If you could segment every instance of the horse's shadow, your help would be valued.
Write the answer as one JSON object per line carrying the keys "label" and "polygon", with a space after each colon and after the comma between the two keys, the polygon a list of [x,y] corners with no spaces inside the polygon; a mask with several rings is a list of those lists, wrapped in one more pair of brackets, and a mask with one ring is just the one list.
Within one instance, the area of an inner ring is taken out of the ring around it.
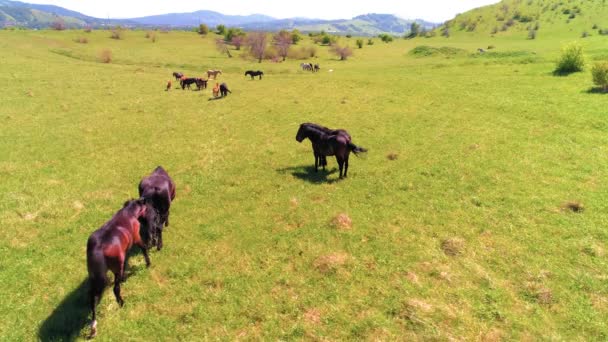
{"label": "horse's shadow", "polygon": [[213,101],[220,100],[224,99],[224,97],[212,97],[207,100],[209,101]]}
{"label": "horse's shadow", "polygon": [[279,173],[285,174],[286,173],[291,173],[291,175],[299,179],[315,184],[328,183],[333,183],[341,180],[339,178],[335,178],[329,179],[328,176],[337,172],[339,170],[335,168],[328,170],[323,170],[320,167],[318,172],[315,172],[314,166],[296,166],[292,167],[280,168],[276,170]]}
{"label": "horse's shadow", "polygon": [[51,313],[41,325],[38,332],[38,338],[42,341],[74,341],[80,337],[80,333],[87,324],[89,320],[90,309],[88,303],[88,280],[84,279],[80,285],[64,298],[57,308]]}
{"label": "horse's shadow", "polygon": [[[44,341],[75,341],[80,337],[84,338],[87,335],[80,335],[83,329],[90,321],[89,285],[88,278],[85,278],[78,287],[65,297],[59,305],[40,326],[38,333],[39,340]],[[136,274],[141,270],[145,269],[145,265],[132,266],[127,264],[126,273],[127,280]],[[128,253],[127,261],[134,256],[138,256],[143,254],[139,248],[133,248]],[[105,296],[109,296],[111,301],[115,299],[112,293],[108,294],[107,287],[104,292]],[[109,271],[109,288],[113,283],[113,276]]]}

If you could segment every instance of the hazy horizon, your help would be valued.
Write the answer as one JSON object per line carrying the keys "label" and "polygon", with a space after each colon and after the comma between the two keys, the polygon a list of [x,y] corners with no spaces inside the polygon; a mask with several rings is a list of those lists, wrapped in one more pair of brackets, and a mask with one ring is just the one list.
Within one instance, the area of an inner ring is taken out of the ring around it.
{"label": "hazy horizon", "polygon": [[214,11],[229,15],[240,15],[263,14],[279,19],[297,17],[303,17],[321,19],[349,19],[355,16],[370,13],[392,14],[405,19],[421,19],[433,22],[441,22],[451,19],[457,14],[478,7],[500,2],[496,0],[441,0],[413,1],[377,0],[372,2],[356,3],[341,1],[330,2],[319,0],[310,0],[303,2],[306,6],[275,0],[262,0],[254,2],[243,0],[225,0],[220,3],[216,2],[185,0],[173,3],[161,0],[133,0],[129,1],[107,0],[102,2],[89,0],[31,0],[22,2],[55,5],[87,15],[99,18],[111,18],[115,19],[132,18],[173,13],[185,13],[203,10]]}

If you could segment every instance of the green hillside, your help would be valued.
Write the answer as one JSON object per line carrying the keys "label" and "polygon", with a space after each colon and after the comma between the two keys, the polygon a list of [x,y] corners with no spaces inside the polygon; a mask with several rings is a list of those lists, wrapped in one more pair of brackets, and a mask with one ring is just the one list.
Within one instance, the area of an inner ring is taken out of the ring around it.
{"label": "green hillside", "polygon": [[501,37],[499,36],[527,37],[531,30],[536,31],[536,37],[556,37],[573,39],[582,37],[584,33],[588,35],[598,35],[600,29],[605,29],[608,34],[608,4],[603,0],[576,0],[560,1],[538,0],[504,0],[497,4],[483,7],[458,15],[436,31],[441,32],[447,27],[451,35],[465,33]]}

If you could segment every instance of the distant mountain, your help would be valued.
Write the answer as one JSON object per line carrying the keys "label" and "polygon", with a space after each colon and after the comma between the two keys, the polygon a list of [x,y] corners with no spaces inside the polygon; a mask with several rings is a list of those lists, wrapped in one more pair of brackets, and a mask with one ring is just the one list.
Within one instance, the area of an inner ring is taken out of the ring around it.
{"label": "distant mountain", "polygon": [[303,32],[316,32],[323,31],[336,34],[348,34],[373,36],[382,33],[401,35],[408,32],[413,22],[417,22],[426,29],[430,29],[436,26],[436,24],[422,20],[405,20],[389,14],[368,14],[358,16],[348,20],[331,20],[309,19],[285,19],[260,23],[244,24],[243,28],[251,30],[258,29],[273,31],[277,31],[283,29],[297,29]]}
{"label": "distant mountain", "polygon": [[64,21],[67,27],[81,27],[89,25],[93,26],[112,25],[132,25],[136,24],[127,20],[103,19],[92,17],[54,5],[44,5],[32,4],[16,1],[0,0],[0,27],[5,26],[20,26],[32,28],[43,28],[48,27],[54,22],[60,19]]}
{"label": "distant mountain", "polygon": [[0,0],[0,26],[8,26],[13,25],[34,28],[41,28],[48,27],[54,22],[60,19],[64,21],[67,27],[119,25],[130,27],[140,26],[147,27],[171,27],[180,28],[195,27],[202,23],[212,27],[222,24],[231,27],[237,27],[250,30],[278,31],[282,29],[297,29],[303,32],[316,32],[323,31],[334,34],[375,35],[382,33],[401,35],[409,31],[412,22],[417,22],[426,29],[434,28],[435,24],[421,20],[405,20],[389,14],[371,14],[361,15],[348,20],[328,20],[301,18],[279,19],[260,14],[255,14],[246,16],[232,15],[225,15],[217,12],[204,10],[188,13],[174,13],[127,19],[104,19],[92,17],[60,7],[51,5],[39,5],[7,0]]}
{"label": "distant mountain", "polygon": [[175,13],[143,17],[130,19],[130,20],[139,24],[148,25],[157,25],[179,27],[190,27],[197,26],[202,23],[206,24],[210,27],[214,27],[221,24],[228,26],[240,26],[252,23],[264,23],[278,20],[277,19],[259,14],[255,14],[246,16],[232,15],[226,15],[212,11],[201,10],[199,11],[188,13]]}

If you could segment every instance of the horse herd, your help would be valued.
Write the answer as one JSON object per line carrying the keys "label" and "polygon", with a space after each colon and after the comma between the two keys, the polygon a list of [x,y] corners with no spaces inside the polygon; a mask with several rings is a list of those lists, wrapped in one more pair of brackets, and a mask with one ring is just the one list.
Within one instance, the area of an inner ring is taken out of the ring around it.
{"label": "horse herd", "polygon": [[[136,244],[141,250],[148,268],[151,264],[147,250],[155,246],[160,251],[163,246],[163,228],[169,226],[169,211],[176,194],[176,186],[169,174],[159,165],[152,173],[141,180],[138,187],[140,199],[133,199],[124,203],[122,208],[116,212],[112,218],[90,235],[86,247],[89,288],[89,302],[92,315],[90,338],[97,335],[96,307],[100,302],[104,289],[109,283],[106,272],[111,271],[114,275],[114,286],[113,290],[116,300],[121,307],[124,305],[120,284],[126,280],[125,273],[128,251]],[[351,135],[345,129],[332,129],[313,123],[301,123],[295,138],[300,143],[307,138],[311,141],[315,164],[315,173],[320,165],[325,169],[327,156],[335,156],[339,167],[340,179],[347,177],[350,151],[356,154],[368,151],[352,143]]]}

